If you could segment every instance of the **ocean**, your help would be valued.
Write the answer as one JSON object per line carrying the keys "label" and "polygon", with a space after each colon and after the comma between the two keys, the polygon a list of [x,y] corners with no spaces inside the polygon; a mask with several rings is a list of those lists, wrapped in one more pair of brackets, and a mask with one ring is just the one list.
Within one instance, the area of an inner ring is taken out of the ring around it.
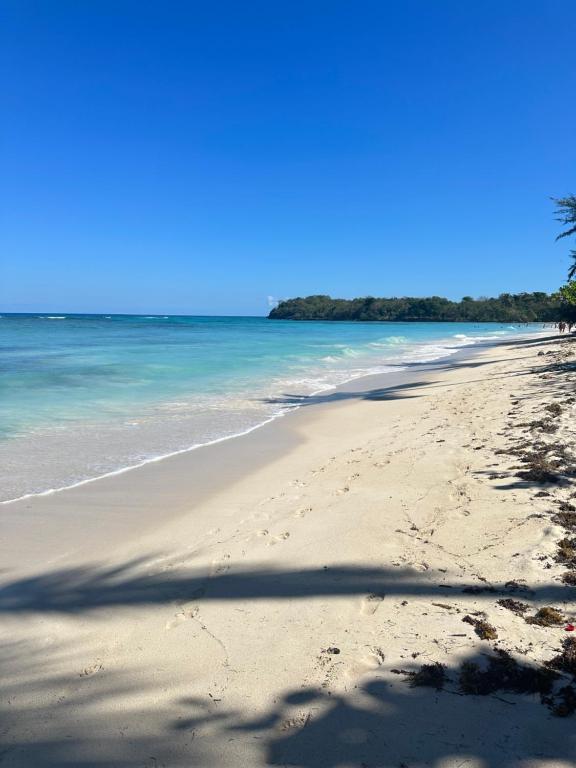
{"label": "ocean", "polygon": [[0,502],[48,492],[249,431],[297,406],[299,399],[364,375],[398,370],[410,363],[446,357],[469,343],[541,331],[543,326],[453,323],[377,323],[273,321],[257,317],[225,317],[98,315],[6,314],[0,317]]}

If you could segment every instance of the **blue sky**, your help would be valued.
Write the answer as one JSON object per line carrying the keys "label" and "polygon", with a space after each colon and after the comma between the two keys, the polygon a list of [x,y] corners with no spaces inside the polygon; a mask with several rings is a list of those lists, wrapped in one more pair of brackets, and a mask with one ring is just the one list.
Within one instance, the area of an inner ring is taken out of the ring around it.
{"label": "blue sky", "polygon": [[0,75],[2,82],[0,145],[0,311],[159,312],[219,314],[265,314],[268,298],[323,293],[349,297],[359,295],[494,295],[504,291],[553,290],[563,281],[569,260],[567,241],[553,242],[558,229],[549,197],[576,191],[576,69],[574,65],[576,6],[572,0],[441,0],[289,0],[211,1],[138,0],[4,0],[0,14]]}

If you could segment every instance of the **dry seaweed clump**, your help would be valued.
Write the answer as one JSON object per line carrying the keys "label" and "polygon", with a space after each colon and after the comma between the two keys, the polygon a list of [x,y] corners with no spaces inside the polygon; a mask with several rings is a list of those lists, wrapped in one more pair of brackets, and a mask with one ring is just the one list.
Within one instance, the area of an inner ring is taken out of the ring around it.
{"label": "dry seaweed clump", "polygon": [[526,456],[524,460],[528,468],[517,472],[517,476],[525,480],[533,481],[541,483],[557,483],[561,480],[558,475],[558,464],[552,461],[544,455],[534,454],[531,456]]}
{"label": "dry seaweed clump", "polygon": [[538,429],[542,432],[550,434],[555,433],[558,429],[558,423],[553,422],[549,419],[540,419],[529,422],[521,426],[526,426],[532,429]]}
{"label": "dry seaweed clump", "polygon": [[566,537],[558,542],[558,548],[556,556],[556,561],[565,565],[570,568],[576,568],[576,538],[568,538]]}
{"label": "dry seaweed clump", "polygon": [[555,402],[549,404],[545,406],[545,410],[549,412],[552,416],[557,417],[562,413],[562,407],[559,403]]}
{"label": "dry seaweed clump", "polygon": [[473,626],[476,633],[481,639],[488,640],[493,640],[498,638],[498,634],[496,628],[483,619],[478,619],[467,615],[461,620]]}
{"label": "dry seaweed clump", "polygon": [[410,683],[410,687],[430,687],[438,690],[442,690],[446,681],[446,666],[436,661],[435,663],[422,665],[419,671],[409,673]]}
{"label": "dry seaweed clump", "polygon": [[516,614],[521,616],[529,610],[529,605],[520,601],[515,600],[511,598],[504,598],[497,601],[497,604],[506,609]]}
{"label": "dry seaweed clump", "polygon": [[463,693],[470,695],[487,695],[500,691],[504,691],[522,694],[538,693],[542,695],[550,693],[557,674],[550,669],[522,665],[516,662],[510,654],[503,650],[496,650],[496,655],[490,656],[484,669],[474,662],[464,662],[461,668],[459,680],[460,688]]}
{"label": "dry seaweed clump", "polygon": [[519,457],[524,467],[515,473],[521,478],[541,483],[563,483],[561,475],[567,472],[572,473],[574,469],[574,458],[566,446],[557,442],[551,445],[541,441],[527,449],[523,445],[510,449],[506,453]]}
{"label": "dry seaweed clump", "polygon": [[546,627],[557,626],[563,624],[564,621],[564,617],[562,613],[553,607],[543,607],[538,610],[535,616],[525,618],[526,623]]}
{"label": "dry seaweed clump", "polygon": [[563,574],[561,579],[563,583],[572,586],[576,586],[576,571],[568,571]]}
{"label": "dry seaweed clump", "polygon": [[576,638],[570,637],[564,640],[562,644],[563,651],[545,663],[551,669],[556,670],[570,674],[576,677]]}
{"label": "dry seaweed clump", "polygon": [[552,521],[561,526],[572,533],[576,533],[576,512],[572,511],[565,511],[563,510],[553,515]]}

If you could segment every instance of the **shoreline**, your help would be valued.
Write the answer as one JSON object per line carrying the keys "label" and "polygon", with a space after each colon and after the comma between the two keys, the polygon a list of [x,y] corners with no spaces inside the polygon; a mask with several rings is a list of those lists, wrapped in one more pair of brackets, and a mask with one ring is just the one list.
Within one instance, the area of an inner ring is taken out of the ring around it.
{"label": "shoreline", "polygon": [[[393,391],[425,384],[437,371],[447,375],[464,362],[513,342],[484,340],[478,343],[458,347],[453,354],[435,360],[399,364],[397,372],[369,374],[352,379],[338,386],[304,398],[301,404],[242,433],[187,449],[62,488],[3,502],[0,520],[0,560],[9,565],[12,559],[11,538],[26,534],[26,524],[34,526],[34,536],[28,537],[27,556],[32,560],[43,559],[82,557],[93,549],[93,542],[105,542],[110,536],[128,546],[133,538],[133,525],[152,533],[159,524],[159,510],[165,509],[167,498],[170,504],[169,520],[176,520],[212,496],[226,490],[264,466],[279,460],[300,445],[299,432],[311,415],[349,400],[359,400],[379,389]],[[54,551],[53,543],[46,547],[44,542],[54,542],[60,539],[66,543],[65,555]],[[90,509],[89,518],[78,518],[77,509]],[[544,334],[527,334],[519,338],[542,338]],[[363,389],[355,391],[360,383]]]}
{"label": "shoreline", "polygon": [[[555,482],[528,478],[546,465],[520,452],[546,440],[575,445],[571,409],[559,384],[572,391],[571,339],[541,336],[476,347],[436,363],[416,364],[407,371],[355,381],[242,438],[156,464],[77,489],[5,506],[0,578],[0,659],[3,669],[0,747],[3,768],[74,765],[89,768],[227,768],[295,765],[304,768],[369,765],[417,768],[482,768],[571,768],[576,747],[573,719],[556,717],[537,694],[498,688],[484,697],[464,692],[460,682],[464,663],[481,666],[496,653],[511,654],[525,676],[561,652],[564,624],[540,625],[524,620],[551,605],[570,621],[576,614],[573,589],[561,580],[567,568],[555,558],[564,532],[550,511],[568,509],[572,484],[569,465]],[[427,665],[447,675],[441,689],[411,683]],[[506,605],[527,604],[522,616]],[[555,688],[570,682],[561,675]]]}
{"label": "shoreline", "polygon": [[302,397],[302,403],[293,405],[240,432],[216,438],[212,440],[148,458],[137,463],[111,470],[98,475],[53,488],[28,493],[9,499],[0,500],[0,507],[40,497],[49,496],[139,469],[151,464],[164,461],[180,455],[186,454],[230,440],[244,437],[252,432],[287,416],[318,396],[330,392],[337,393],[341,389],[352,383],[373,377],[385,377],[398,375],[399,372],[407,371],[416,366],[435,365],[454,359],[462,353],[473,354],[473,349],[479,349],[523,338],[548,336],[549,330],[539,332],[534,331],[491,340],[481,336],[477,341],[455,345],[450,349],[454,350],[448,354],[422,361],[408,361],[401,363],[383,363],[383,366],[398,367],[398,372],[390,371],[382,373],[362,373],[351,377],[336,385],[327,386]]}

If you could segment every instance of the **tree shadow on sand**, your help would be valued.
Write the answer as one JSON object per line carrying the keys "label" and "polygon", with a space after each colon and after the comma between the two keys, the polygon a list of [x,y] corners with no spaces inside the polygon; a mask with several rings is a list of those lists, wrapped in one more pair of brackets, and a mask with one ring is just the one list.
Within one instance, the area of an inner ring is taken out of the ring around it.
{"label": "tree shadow on sand", "polygon": [[[174,768],[248,765],[297,766],[301,768],[421,768],[428,765],[437,768],[527,768],[547,763],[555,768],[572,765],[576,748],[574,720],[554,718],[536,694],[518,695],[503,691],[496,696],[460,696],[457,669],[449,671],[450,683],[445,691],[409,687],[404,677],[395,675],[383,665],[369,677],[350,678],[345,691],[305,685],[286,691],[266,691],[266,700],[275,702],[267,711],[251,717],[236,701],[218,700],[191,690],[190,696],[176,696],[150,669],[83,669],[80,658],[71,676],[69,658],[80,649],[53,646],[40,639],[34,647],[8,643],[0,648],[1,679],[0,712],[0,766],[8,768],[49,768],[59,766],[82,768]],[[406,569],[347,567],[293,570],[253,569],[211,576],[186,573],[168,576],[140,572],[150,565],[145,561],[137,561],[115,568],[63,570],[7,584],[0,590],[0,611],[7,615],[82,615],[99,609],[160,604],[177,599],[224,600],[292,599],[348,595],[445,596],[471,588],[479,601],[510,593],[511,585],[452,583],[443,574],[429,575]],[[538,600],[566,595],[566,586],[550,584],[530,594]],[[329,663],[345,672],[350,660],[345,651],[330,658]],[[268,663],[298,664],[296,659],[270,659]],[[471,660],[482,665],[486,659],[479,653]],[[156,703],[143,709],[141,696]]]}
{"label": "tree shadow on sand", "polygon": [[[405,676],[394,675],[385,667],[348,685],[347,691],[308,686],[272,693],[273,705],[252,717],[241,707],[231,707],[224,698],[216,701],[197,695],[174,698],[164,689],[155,690],[155,676],[132,675],[130,669],[76,679],[59,674],[59,656],[73,652],[69,647],[49,652],[7,645],[0,647],[3,681],[0,702],[0,763],[3,768],[217,768],[241,766],[294,766],[298,768],[524,768],[545,766],[562,768],[575,765],[576,735],[573,718],[555,718],[536,693],[520,695],[503,690],[492,696],[463,695],[458,683],[459,668],[448,669],[446,689],[411,688]],[[39,666],[54,670],[40,683],[35,679]],[[480,665],[485,664],[484,654],[478,653],[465,660]],[[154,706],[139,704],[143,693],[158,700]],[[56,702],[47,697],[56,688],[64,693]],[[334,664],[346,664],[347,658],[334,658]],[[29,676],[22,682],[22,668]]]}
{"label": "tree shadow on sand", "polygon": [[[223,717],[221,727],[232,734],[249,734],[262,741],[264,764],[272,766],[296,766],[300,768],[410,768],[418,766],[450,767],[505,768],[542,764],[566,767],[572,765],[576,746],[576,734],[571,720],[554,717],[543,705],[539,694],[520,695],[508,692],[497,695],[473,696],[463,694],[458,685],[459,669],[448,670],[448,689],[410,688],[404,680],[393,681],[382,676],[375,676],[358,682],[348,693],[336,693],[322,688],[304,687],[286,693],[261,717],[246,723]],[[196,701],[184,702],[196,713],[186,719],[179,719],[172,727],[178,731],[195,731],[203,727],[207,719]],[[484,655],[478,654],[465,659],[467,663],[485,665]]]}
{"label": "tree shadow on sand", "polygon": [[[225,601],[282,599],[291,600],[315,597],[335,598],[345,596],[446,597],[460,593],[473,593],[480,599],[515,593],[522,586],[515,583],[451,582],[443,572],[423,573],[409,568],[349,566],[291,569],[244,567],[233,572],[211,575],[200,569],[189,569],[166,574],[147,571],[146,562],[139,559],[110,569],[102,566],[63,569],[4,583],[0,588],[0,614],[13,615],[29,613],[44,614],[80,614],[107,608],[168,604],[177,601]],[[531,599],[547,601],[565,600],[567,587],[563,584],[549,583],[529,590]]]}

